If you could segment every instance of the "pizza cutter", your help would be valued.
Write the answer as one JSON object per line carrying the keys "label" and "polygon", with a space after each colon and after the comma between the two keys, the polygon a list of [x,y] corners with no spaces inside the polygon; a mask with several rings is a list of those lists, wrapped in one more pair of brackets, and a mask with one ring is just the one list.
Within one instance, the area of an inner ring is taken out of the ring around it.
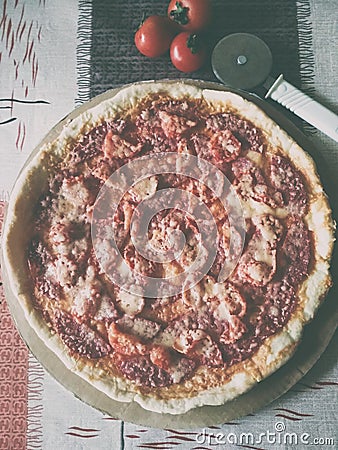
{"label": "pizza cutter", "polygon": [[270,50],[264,41],[254,35],[246,33],[235,33],[222,38],[216,45],[212,54],[212,67],[215,74],[218,79],[225,84],[232,87],[249,91],[263,84],[267,91],[265,98],[270,98],[276,101],[310,124],[336,141],[338,141],[338,116],[328,109],[292,85],[284,79],[282,74],[275,80],[269,75],[272,68],[272,55]]}

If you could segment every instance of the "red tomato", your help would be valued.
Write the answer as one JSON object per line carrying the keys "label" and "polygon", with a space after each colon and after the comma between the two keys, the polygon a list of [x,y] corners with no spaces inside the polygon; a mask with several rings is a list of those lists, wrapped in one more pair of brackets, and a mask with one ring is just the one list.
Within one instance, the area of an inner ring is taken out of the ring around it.
{"label": "red tomato", "polygon": [[201,30],[205,28],[210,24],[211,20],[211,0],[171,0],[168,7],[168,17],[173,20],[180,25],[182,29],[189,31],[197,31]]}
{"label": "red tomato", "polygon": [[165,53],[169,48],[171,42],[177,31],[177,26],[165,16],[152,15],[145,20],[135,34],[134,40],[137,48],[142,54],[151,58],[157,57]]}
{"label": "red tomato", "polygon": [[174,66],[179,70],[183,72],[192,72],[200,68],[204,63],[206,59],[207,54],[205,45],[200,41],[197,35],[191,34],[188,32],[182,32],[175,37],[172,42],[170,48],[170,54],[171,60]]}

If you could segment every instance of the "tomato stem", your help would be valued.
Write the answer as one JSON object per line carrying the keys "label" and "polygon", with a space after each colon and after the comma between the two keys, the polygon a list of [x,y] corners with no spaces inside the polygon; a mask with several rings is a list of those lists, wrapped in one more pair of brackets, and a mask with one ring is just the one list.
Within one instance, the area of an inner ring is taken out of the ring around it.
{"label": "tomato stem", "polygon": [[189,10],[189,8],[187,7],[183,7],[182,3],[178,1],[176,3],[176,9],[171,10],[170,13],[170,18],[171,18],[180,25],[186,25],[189,21],[188,15],[187,14]]}
{"label": "tomato stem", "polygon": [[144,23],[146,18],[146,15],[144,11],[143,10],[141,20],[136,30],[136,31],[140,29]]}
{"label": "tomato stem", "polygon": [[191,51],[192,54],[194,54],[198,53],[201,47],[201,41],[198,35],[194,34],[190,34],[187,40],[187,46]]}

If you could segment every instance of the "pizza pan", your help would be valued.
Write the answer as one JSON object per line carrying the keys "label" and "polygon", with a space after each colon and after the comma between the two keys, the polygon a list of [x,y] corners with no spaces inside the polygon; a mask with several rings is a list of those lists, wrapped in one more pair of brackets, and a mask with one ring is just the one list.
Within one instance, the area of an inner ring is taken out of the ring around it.
{"label": "pizza pan", "polygon": [[[243,417],[260,409],[284,394],[310,370],[319,358],[326,348],[335,331],[338,320],[337,294],[335,285],[330,291],[326,299],[318,311],[313,321],[305,327],[302,339],[294,356],[283,366],[270,376],[259,383],[249,391],[235,399],[220,406],[205,406],[191,410],[182,415],[160,414],[143,409],[140,405],[134,402],[126,403],[115,401],[97,389],[67,368],[61,361],[45,344],[28,324],[23,313],[21,306],[17,301],[10,289],[8,276],[2,263],[3,271],[3,281],[8,305],[19,332],[32,353],[52,376],[68,390],[84,402],[97,409],[115,418],[141,425],[163,428],[185,429],[212,426]],[[227,88],[222,84],[191,80],[161,80],[168,83],[184,82],[204,88],[236,92],[261,107],[267,114],[293,137],[301,147],[310,153],[315,160],[326,191],[329,195],[334,215],[338,211],[334,194],[337,191],[333,181],[327,180],[324,161],[320,158],[320,154],[294,124],[266,102],[253,95]],[[29,158],[26,164],[30,161],[39,150],[43,144],[56,138],[64,125],[88,109],[115,95],[120,89],[114,89],[101,94],[72,112],[57,124],[45,137]],[[338,258],[335,247],[332,262],[332,277],[336,279]]]}

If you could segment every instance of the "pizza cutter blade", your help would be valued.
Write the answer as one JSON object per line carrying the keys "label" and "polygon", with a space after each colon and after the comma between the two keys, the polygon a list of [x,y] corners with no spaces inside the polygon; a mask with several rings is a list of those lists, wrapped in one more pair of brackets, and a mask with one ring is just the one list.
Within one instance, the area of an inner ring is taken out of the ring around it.
{"label": "pizza cutter blade", "polygon": [[270,50],[266,43],[261,39],[254,35],[246,33],[235,33],[222,38],[216,45],[213,51],[211,60],[213,70],[217,78],[223,83],[231,87],[248,91],[262,85],[268,90],[264,98],[270,98],[276,101],[313,126],[338,142],[338,116],[328,109],[286,81],[281,74],[276,80],[269,76],[272,66],[272,55]]}

